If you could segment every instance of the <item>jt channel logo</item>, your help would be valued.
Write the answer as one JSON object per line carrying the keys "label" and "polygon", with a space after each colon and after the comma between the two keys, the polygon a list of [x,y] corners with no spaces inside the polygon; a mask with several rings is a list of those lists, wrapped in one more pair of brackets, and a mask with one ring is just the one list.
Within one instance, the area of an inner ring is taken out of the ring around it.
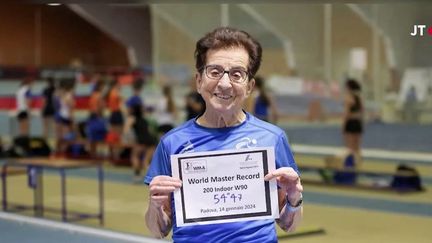
{"label": "jt channel logo", "polygon": [[432,36],[432,26],[428,27],[425,25],[414,25],[413,27],[413,31],[409,34],[412,36],[424,36],[426,30],[428,35],[431,36]]}

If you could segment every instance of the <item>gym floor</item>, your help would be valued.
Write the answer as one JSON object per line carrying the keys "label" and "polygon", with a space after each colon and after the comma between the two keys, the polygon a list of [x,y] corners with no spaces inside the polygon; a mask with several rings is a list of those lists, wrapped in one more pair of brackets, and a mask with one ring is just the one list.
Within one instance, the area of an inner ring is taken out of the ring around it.
{"label": "gym floor", "polygon": [[[279,230],[280,242],[397,242],[430,242],[432,235],[430,228],[432,224],[432,166],[425,164],[416,166],[422,177],[426,190],[425,192],[401,194],[393,192],[348,189],[323,186],[304,185],[304,220],[295,234],[287,234]],[[105,171],[105,224],[104,229],[145,236],[151,236],[144,223],[144,216],[147,206],[148,188],[144,184],[137,185],[132,183],[132,173],[129,168],[119,167],[113,167],[107,164]],[[92,169],[80,169],[73,171],[67,172],[68,194],[67,201],[69,210],[78,210],[93,213],[98,210],[96,174]],[[8,177],[9,201],[29,204],[33,199],[33,191],[27,187],[27,175]],[[44,202],[45,206],[60,207],[60,180],[55,171],[44,174]],[[365,160],[364,167],[368,169],[377,169],[387,171],[394,171],[395,165],[386,161],[379,161]],[[296,159],[299,164],[322,164],[323,158],[297,155]],[[98,220],[94,219],[88,219],[75,224],[99,228]],[[47,213],[44,218],[60,221],[60,216]],[[18,213],[32,216],[32,211]],[[312,177],[316,175],[306,173],[302,176]],[[21,232],[18,227],[16,234]]]}

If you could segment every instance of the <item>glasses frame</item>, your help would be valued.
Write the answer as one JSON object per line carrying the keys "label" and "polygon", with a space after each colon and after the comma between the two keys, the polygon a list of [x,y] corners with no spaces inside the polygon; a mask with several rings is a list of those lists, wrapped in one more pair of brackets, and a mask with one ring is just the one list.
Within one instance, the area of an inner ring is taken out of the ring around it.
{"label": "glasses frame", "polygon": [[[226,70],[220,65],[205,65],[203,69],[204,74],[205,72],[206,77],[212,80],[216,80],[218,81],[226,74],[228,74],[228,77],[231,83],[242,84],[244,84],[248,79],[249,81],[250,74],[248,70],[243,70],[243,69],[238,67],[234,67],[228,70]],[[223,68],[223,72],[221,76],[218,78],[210,77],[208,74],[207,69],[211,67],[219,67]],[[245,77],[242,81],[234,81],[231,79],[230,72],[234,69],[240,71],[245,72],[246,76]]]}

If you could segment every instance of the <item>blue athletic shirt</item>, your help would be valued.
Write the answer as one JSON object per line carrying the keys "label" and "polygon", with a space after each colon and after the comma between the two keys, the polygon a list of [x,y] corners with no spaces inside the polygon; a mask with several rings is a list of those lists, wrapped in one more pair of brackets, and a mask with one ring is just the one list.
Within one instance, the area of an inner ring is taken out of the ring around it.
{"label": "blue athletic shirt", "polygon": [[126,106],[129,108],[135,106],[141,106],[143,105],[143,101],[140,96],[136,95],[132,96],[126,101]]}
{"label": "blue athletic shirt", "polygon": [[263,96],[258,96],[257,98],[256,96],[256,101],[254,109],[254,115],[261,119],[268,119],[269,112],[268,107],[269,109],[269,105],[266,103],[264,101],[262,97]]}
{"label": "blue athletic shirt", "polygon": [[[167,133],[161,140],[157,147],[147,174],[143,181],[148,185],[155,176],[162,175],[172,176],[170,161],[170,155],[191,152],[214,151],[221,150],[258,147],[275,147],[275,152],[276,168],[283,167],[291,167],[298,172],[285,132],[281,129],[269,123],[263,121],[246,112],[246,120],[237,126],[221,128],[207,128],[197,124],[196,119],[192,119]],[[171,202],[173,225],[173,237],[174,242],[213,242],[221,242],[225,243],[230,242],[254,242],[258,243],[277,242],[276,230],[274,224],[274,220],[255,220],[239,222],[205,225],[198,225],[182,227],[177,227],[174,206],[173,198]]]}

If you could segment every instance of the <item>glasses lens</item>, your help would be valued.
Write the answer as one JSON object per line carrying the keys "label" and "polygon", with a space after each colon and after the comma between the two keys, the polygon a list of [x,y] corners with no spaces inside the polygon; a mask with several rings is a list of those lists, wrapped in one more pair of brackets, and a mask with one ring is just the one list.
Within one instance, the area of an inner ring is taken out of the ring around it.
{"label": "glasses lens", "polygon": [[219,79],[223,76],[224,72],[224,68],[220,66],[214,65],[210,65],[206,67],[206,74],[208,78],[213,79]]}
{"label": "glasses lens", "polygon": [[229,71],[229,76],[231,81],[234,82],[240,83],[246,80],[247,73],[244,70],[240,69],[236,69],[234,68]]}
{"label": "glasses lens", "polygon": [[205,72],[207,77],[214,80],[218,80],[222,78],[223,75],[227,72],[230,80],[232,81],[230,82],[240,83],[244,82],[247,78],[247,72],[241,68],[233,68],[229,70],[230,71],[225,71],[224,67],[223,67],[219,65],[209,65],[205,67]]}

